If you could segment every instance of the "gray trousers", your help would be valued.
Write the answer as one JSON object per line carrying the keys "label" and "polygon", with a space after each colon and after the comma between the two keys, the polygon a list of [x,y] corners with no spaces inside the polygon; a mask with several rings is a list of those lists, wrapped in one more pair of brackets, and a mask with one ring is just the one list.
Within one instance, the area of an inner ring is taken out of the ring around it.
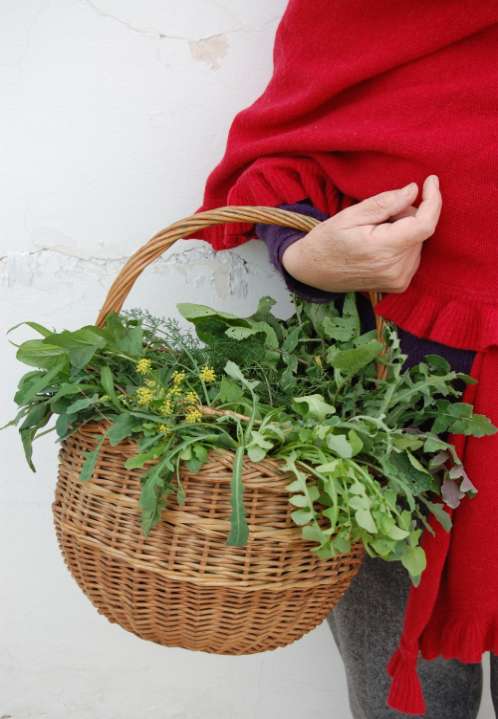
{"label": "gray trousers", "polygon": [[[388,562],[367,556],[347,592],[327,619],[345,667],[350,706],[353,719],[398,719],[408,716],[387,708],[386,703],[390,682],[386,668],[389,659],[396,647],[401,633],[406,599],[411,582],[404,568],[397,562]],[[426,719],[476,719],[481,699],[482,685],[482,667],[480,663],[465,664],[455,660],[436,659],[429,661],[419,658],[417,666],[427,705]],[[498,717],[498,656],[491,655],[491,692],[495,713]]]}

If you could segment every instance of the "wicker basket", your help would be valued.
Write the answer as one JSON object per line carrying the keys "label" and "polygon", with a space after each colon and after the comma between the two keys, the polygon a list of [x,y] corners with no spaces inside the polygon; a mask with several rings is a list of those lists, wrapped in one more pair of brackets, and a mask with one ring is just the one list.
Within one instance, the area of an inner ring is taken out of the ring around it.
{"label": "wicker basket", "polygon": [[[92,480],[83,483],[78,479],[85,453],[95,448],[104,428],[97,423],[84,425],[63,442],[53,512],[58,542],[67,566],[76,582],[101,614],[140,637],[164,645],[230,655],[249,654],[285,646],[320,624],[346,591],[364,556],[362,545],[354,545],[351,552],[323,561],[310,551],[314,544],[301,539],[301,530],[293,523],[286,486],[293,477],[283,471],[277,461],[268,459],[256,464],[246,460],[243,467],[244,501],[249,527],[249,542],[242,548],[225,544],[229,528],[231,480],[233,453],[212,450],[208,461],[196,475],[183,471],[186,500],[180,509],[172,495],[159,523],[146,538],[142,533],[138,505],[141,470],[125,470],[124,461],[138,451],[134,442],[127,440],[115,447],[104,442]],[[223,222],[266,222],[308,231],[318,222],[311,217],[272,208],[252,207],[230,207],[198,214],[175,223],[156,235],[130,259],[113,283],[97,322],[102,325],[108,312],[119,310],[140,273],[177,239],[193,235],[199,228]]]}

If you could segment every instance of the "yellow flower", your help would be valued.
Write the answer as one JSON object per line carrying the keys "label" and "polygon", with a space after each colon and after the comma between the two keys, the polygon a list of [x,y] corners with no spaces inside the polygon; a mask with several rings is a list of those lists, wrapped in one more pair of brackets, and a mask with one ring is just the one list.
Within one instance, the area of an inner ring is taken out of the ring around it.
{"label": "yellow flower", "polygon": [[168,433],[172,430],[171,429],[168,425],[164,424],[160,424],[159,426],[159,430],[162,432],[167,434]]}
{"label": "yellow flower", "polygon": [[188,391],[184,397],[184,401],[189,404],[194,405],[198,404],[199,402],[199,398],[196,392],[194,391]]}
{"label": "yellow flower", "polygon": [[151,378],[147,378],[145,381],[145,385],[150,388],[153,389],[157,388],[157,381]]}
{"label": "yellow flower", "polygon": [[210,383],[216,381],[216,374],[213,368],[208,365],[204,365],[199,374],[200,379],[206,383]]}
{"label": "yellow flower", "polygon": [[173,384],[176,386],[181,385],[184,380],[187,374],[183,371],[178,371],[178,370],[173,373],[172,378]]}
{"label": "yellow flower", "polygon": [[150,359],[146,358],[141,358],[136,364],[136,370],[139,374],[143,374],[143,375],[147,374],[151,371],[152,367],[152,364]]}
{"label": "yellow flower", "polygon": [[172,400],[168,398],[164,400],[159,409],[161,415],[166,416],[170,416],[173,412],[173,405]]}
{"label": "yellow flower", "polygon": [[177,396],[182,394],[182,390],[180,386],[178,385],[174,385],[174,386],[169,388],[166,393],[168,395],[171,397]]}
{"label": "yellow flower", "polygon": [[199,422],[202,418],[202,413],[196,408],[189,408],[189,409],[185,416],[185,421],[191,423]]}
{"label": "yellow flower", "polygon": [[148,406],[153,398],[153,393],[151,389],[146,387],[139,387],[136,392],[137,402],[140,406]]}

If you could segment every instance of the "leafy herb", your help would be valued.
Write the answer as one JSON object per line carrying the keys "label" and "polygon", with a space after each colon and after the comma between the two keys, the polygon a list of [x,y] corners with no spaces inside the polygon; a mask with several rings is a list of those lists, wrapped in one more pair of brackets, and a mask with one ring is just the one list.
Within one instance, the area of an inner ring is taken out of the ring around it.
{"label": "leafy herb", "polygon": [[[25,323],[42,336],[19,345],[17,359],[33,368],[22,377],[14,399],[21,409],[11,424],[18,425],[27,460],[32,469],[32,442],[55,415],[55,429],[61,441],[87,421],[104,421],[105,431],[94,451],[86,453],[80,480],[91,480],[103,441],[116,445],[129,437],[138,443],[138,453],[124,464],[131,469],[153,463],[141,477],[140,509],[144,534],[154,529],[173,489],[180,504],[184,499],[181,470],[199,471],[213,447],[234,451],[230,532],[226,543],[243,547],[249,533],[244,508],[242,463],[246,456],[255,463],[273,456],[295,477],[288,485],[293,520],[319,557],[327,558],[349,550],[353,542],[361,541],[370,555],[401,562],[416,584],[426,564],[419,540],[431,512],[448,531],[452,522],[444,507],[453,507],[476,491],[446,435],[451,432],[481,437],[497,431],[486,416],[475,414],[471,405],[460,401],[462,385],[475,381],[466,374],[454,372],[444,358],[428,354],[423,362],[407,370],[395,328],[387,324],[385,331],[386,352],[374,332],[362,332],[354,295],[348,294],[341,305],[295,302],[295,313],[285,321],[272,314],[273,299],[261,298],[255,313],[245,318],[193,303],[179,305],[180,314],[194,326],[196,335],[182,329],[176,320],[158,318],[140,310],[109,316],[103,328],[88,326],[73,331],[53,332],[34,322]],[[378,378],[377,363],[386,365],[386,378]]]}

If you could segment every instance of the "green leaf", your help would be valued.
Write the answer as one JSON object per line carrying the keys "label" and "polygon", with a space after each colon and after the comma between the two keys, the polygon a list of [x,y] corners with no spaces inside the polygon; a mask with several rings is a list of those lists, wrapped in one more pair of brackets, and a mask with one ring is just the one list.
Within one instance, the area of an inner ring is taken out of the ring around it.
{"label": "green leaf", "polygon": [[45,425],[48,421],[51,415],[50,406],[49,402],[45,401],[46,402],[41,402],[31,407],[19,429],[22,430],[35,427],[37,429]]}
{"label": "green leaf", "polygon": [[35,467],[32,461],[32,443],[36,433],[36,428],[28,428],[20,431],[20,435],[26,460],[30,469],[34,472],[36,471]]}
{"label": "green leaf", "polygon": [[425,441],[424,446],[423,444],[423,449],[425,453],[437,452],[441,450],[445,450],[447,448],[447,444],[443,441],[433,436],[429,436]]}
{"label": "green leaf", "polygon": [[98,441],[96,446],[94,450],[92,451],[85,452],[85,459],[83,463],[79,478],[81,482],[85,482],[90,480],[93,476],[98,458],[101,448],[106,436],[105,432]]}
{"label": "green leaf", "polygon": [[292,512],[291,517],[297,526],[301,526],[306,524],[314,518],[314,512],[308,509],[304,510],[305,509],[299,509]]}
{"label": "green leaf", "polygon": [[404,566],[412,577],[419,577],[426,567],[426,556],[424,550],[419,546],[407,548],[401,557],[401,561]]}
{"label": "green leaf", "polygon": [[477,437],[481,437],[493,435],[498,431],[498,429],[487,416],[480,414],[474,414],[468,418],[458,418],[449,423],[448,431],[457,434],[471,435]]}
{"label": "green leaf", "polygon": [[77,369],[81,369],[87,365],[93,357],[97,350],[105,347],[106,341],[100,329],[93,326],[86,326],[74,331],[64,331],[50,336],[51,343],[60,347],[67,352],[71,365]]}
{"label": "green leaf", "polygon": [[394,540],[399,541],[407,538],[409,534],[407,530],[400,528],[389,515],[383,514],[378,521],[381,531],[391,539]]}
{"label": "green leaf", "polygon": [[70,415],[75,414],[92,406],[96,405],[99,401],[99,397],[96,393],[91,397],[85,397],[77,400],[70,404],[66,409],[66,413]]}
{"label": "green leaf", "polygon": [[361,332],[361,321],[356,300],[356,296],[354,292],[350,292],[345,295],[343,306],[343,317],[350,319],[353,329],[353,336],[359,336]]}
{"label": "green leaf", "polygon": [[[297,410],[305,416],[308,415],[312,418],[322,422],[326,417],[336,412],[336,408],[325,401],[322,395],[318,394],[314,394],[294,398],[293,401],[297,406]],[[304,408],[300,406],[304,404]]]}
{"label": "green leaf", "polygon": [[68,433],[71,426],[71,422],[75,419],[66,414],[60,414],[57,419],[55,426],[56,432],[59,438],[62,439],[66,437]]}
{"label": "green leaf", "polygon": [[20,405],[25,404],[29,402],[36,397],[37,394],[41,392],[50,385],[53,381],[64,369],[66,363],[64,358],[59,358],[51,368],[46,372],[36,377],[32,376],[32,380],[24,384],[22,388],[16,393],[15,398],[16,403]]}
{"label": "green leaf", "polygon": [[139,326],[126,326],[120,317],[115,313],[110,313],[106,319],[103,334],[108,344],[108,350],[136,358],[143,356],[143,329]]}
{"label": "green leaf", "polygon": [[307,496],[299,494],[295,494],[297,495],[294,495],[289,498],[289,502],[295,507],[304,508],[309,506],[309,501]]}
{"label": "green leaf", "polygon": [[429,509],[446,531],[449,532],[452,526],[452,520],[449,514],[444,510],[444,505],[440,503],[432,502],[426,500],[426,504]]}
{"label": "green leaf", "polygon": [[199,471],[203,465],[207,462],[209,453],[207,448],[201,444],[190,444],[191,453],[191,457],[187,460],[186,464],[189,471],[194,473]]}
{"label": "green leaf", "polygon": [[407,455],[411,465],[419,472],[430,476],[430,472],[424,467],[410,451],[407,451],[406,454]]}
{"label": "green leaf", "polygon": [[343,372],[348,375],[354,375],[367,366],[376,360],[383,348],[382,344],[376,340],[374,340],[353,349],[337,350],[333,346],[327,354],[327,360],[331,366]]}
{"label": "green leaf", "polygon": [[234,362],[230,360],[225,364],[224,370],[227,375],[233,379],[237,380],[250,389],[254,389],[259,383],[258,381],[250,381],[246,379],[241,370],[239,366]]}
{"label": "green leaf", "polygon": [[254,462],[259,462],[264,458],[269,450],[273,448],[273,443],[267,439],[265,437],[261,432],[252,430],[250,434],[249,442],[246,447],[249,458]]}
{"label": "green leaf", "polygon": [[127,413],[121,413],[115,420],[109,429],[107,434],[111,446],[115,446],[132,434],[137,424],[133,416]]}
{"label": "green leaf", "polygon": [[216,399],[222,403],[236,403],[241,400],[244,394],[244,390],[240,386],[240,385],[225,376],[222,376],[218,394]]}
{"label": "green leaf", "polygon": [[383,538],[378,538],[370,540],[369,544],[375,551],[379,557],[387,559],[393,552],[395,548],[395,541]]}
{"label": "green leaf", "polygon": [[178,303],[176,306],[181,315],[187,320],[192,322],[198,318],[215,317],[233,320],[239,320],[240,318],[235,315],[217,310],[211,308],[205,305],[186,303]]}
{"label": "green leaf", "polygon": [[291,353],[297,348],[300,337],[302,331],[300,325],[291,329],[288,333],[282,345],[282,350],[285,352]]}
{"label": "green leaf", "polygon": [[252,326],[253,327],[237,326],[229,326],[225,332],[226,336],[237,341],[247,339],[247,338],[262,332],[260,328]]}
{"label": "green leaf", "polygon": [[131,469],[142,468],[146,463],[151,461],[155,459],[163,454],[165,450],[165,444],[161,443],[160,445],[157,445],[144,452],[139,453],[132,457],[127,460],[124,465],[126,469]]}
{"label": "green leaf", "polygon": [[36,339],[34,340],[29,340],[21,344],[16,353],[16,358],[21,362],[28,365],[46,369],[50,369],[53,365],[55,361],[62,357],[66,354],[64,349],[58,346],[49,343],[45,340]]}
{"label": "green leaf", "polygon": [[166,503],[167,496],[171,490],[172,472],[167,466],[170,458],[166,458],[154,466],[142,477],[141,481],[142,485],[139,505],[142,511],[141,518],[141,524],[145,537],[149,534],[151,530],[160,520],[161,513]]}
{"label": "green leaf", "polygon": [[110,397],[114,404],[119,405],[119,401],[116,394],[114,383],[113,375],[112,371],[109,366],[106,365],[101,367],[100,378],[102,386],[106,394]]}
{"label": "green leaf", "polygon": [[304,540],[311,541],[315,541],[321,544],[327,540],[327,536],[323,530],[321,529],[319,525],[308,525],[302,527],[302,536]]}
{"label": "green leaf", "polygon": [[243,499],[243,494],[244,490],[242,472],[243,474],[244,447],[239,446],[236,451],[232,469],[231,492],[231,511],[230,520],[231,528],[226,543],[230,546],[245,546],[247,542],[249,531],[245,514]]}
{"label": "green leaf", "polygon": [[357,509],[355,512],[355,517],[356,521],[360,527],[373,534],[377,533],[377,527],[371,513],[368,509]]}
{"label": "green leaf", "polygon": [[42,325],[36,322],[30,321],[23,321],[10,328],[7,332],[8,335],[11,331],[12,332],[21,326],[26,325],[35,330],[44,337],[51,336],[52,332]]}
{"label": "green leaf", "polygon": [[406,452],[399,454],[392,454],[387,458],[382,458],[383,465],[389,476],[394,476],[406,485],[409,490],[413,495],[417,495],[423,492],[434,490],[436,489],[433,477],[427,472],[421,471],[415,467]]}
{"label": "green leaf", "polygon": [[98,348],[95,346],[84,346],[80,347],[76,347],[70,350],[68,354],[71,365],[76,369],[81,369],[87,366],[90,362],[96,353]]}
{"label": "green leaf", "polygon": [[352,319],[344,317],[337,317],[335,318],[325,317],[322,323],[322,327],[326,338],[336,340],[339,342],[346,342],[354,337],[355,333],[355,325]]}
{"label": "green leaf", "polygon": [[353,454],[353,448],[351,444],[344,435],[340,435],[328,434],[326,438],[326,443],[329,448],[330,449],[341,458],[352,458]]}
{"label": "green leaf", "polygon": [[348,437],[352,450],[352,455],[353,457],[360,453],[363,448],[363,443],[359,436],[353,429],[348,432]]}

